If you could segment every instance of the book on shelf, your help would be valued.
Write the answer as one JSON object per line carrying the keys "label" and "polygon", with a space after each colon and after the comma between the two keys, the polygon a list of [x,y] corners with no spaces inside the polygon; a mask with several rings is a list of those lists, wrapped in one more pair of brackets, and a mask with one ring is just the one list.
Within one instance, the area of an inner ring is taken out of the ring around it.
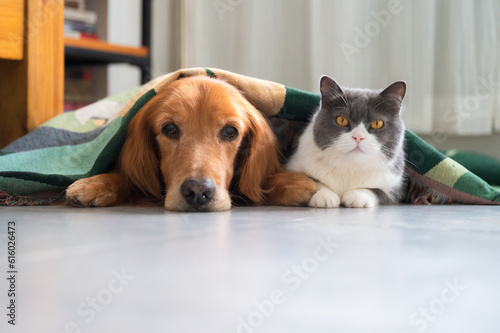
{"label": "book on shelf", "polygon": [[78,31],[70,30],[64,30],[64,36],[67,37],[77,39],[92,39],[97,40],[99,39],[97,35]]}
{"label": "book on shelf", "polygon": [[85,5],[85,0],[65,0],[64,2],[64,6],[70,8],[74,8],[82,10],[85,10],[86,4]]}
{"label": "book on shelf", "polygon": [[85,10],[78,9],[65,7],[64,10],[64,19],[67,20],[75,21],[87,24],[95,25],[97,22],[97,13],[93,11]]}
{"label": "book on shelf", "polygon": [[67,37],[77,38],[78,39],[83,38],[98,39],[97,28],[97,15],[94,11],[85,10],[85,5],[84,1],[68,1],[64,3],[69,5],[64,7],[64,35]]}
{"label": "book on shelf", "polygon": [[65,20],[64,23],[64,35],[68,37],[77,38],[85,38],[98,39],[97,30],[96,26],[75,21]]}
{"label": "book on shelf", "polygon": [[64,111],[73,111],[79,109],[96,101],[96,98],[93,90],[92,79],[92,75],[90,69],[74,69],[68,68],[65,72],[64,97]]}

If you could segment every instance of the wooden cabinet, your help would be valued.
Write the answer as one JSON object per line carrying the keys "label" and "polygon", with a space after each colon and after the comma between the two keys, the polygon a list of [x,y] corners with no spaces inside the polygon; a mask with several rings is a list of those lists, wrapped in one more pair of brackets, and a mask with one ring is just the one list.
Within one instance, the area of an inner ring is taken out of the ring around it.
{"label": "wooden cabinet", "polygon": [[24,25],[24,2],[17,0],[0,0],[0,58],[4,59],[19,60],[23,59],[23,47]]}
{"label": "wooden cabinet", "polygon": [[15,140],[54,116],[63,112],[64,66],[63,15],[63,8],[64,2],[60,0],[24,0],[0,0],[0,140],[0,148]]}
{"label": "wooden cabinet", "polygon": [[[65,60],[67,65],[106,65],[112,63],[127,63],[139,66],[142,71],[142,82],[150,81],[150,42],[151,0],[142,0],[142,47],[132,47],[115,45],[100,41],[64,38],[64,0],[0,0],[0,149],[39,126],[46,121],[63,112]],[[105,2],[99,1],[104,6]]]}

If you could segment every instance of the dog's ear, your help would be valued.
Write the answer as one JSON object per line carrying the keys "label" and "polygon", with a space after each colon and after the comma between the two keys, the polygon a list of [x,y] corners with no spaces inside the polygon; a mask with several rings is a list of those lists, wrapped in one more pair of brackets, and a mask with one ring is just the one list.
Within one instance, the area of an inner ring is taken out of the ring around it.
{"label": "dog's ear", "polygon": [[160,174],[159,160],[154,132],[151,127],[149,108],[147,106],[132,119],[128,127],[127,136],[118,161],[119,171],[127,182],[130,189],[144,195],[162,200],[161,187],[162,182]]}
{"label": "dog's ear", "polygon": [[244,158],[239,183],[239,188],[240,192],[256,203],[262,202],[265,190],[264,187],[269,177],[278,171],[280,164],[278,158],[278,149],[276,139],[266,118],[249,103],[245,101],[242,108],[246,116],[246,121],[248,129],[245,140],[249,142],[243,153]]}

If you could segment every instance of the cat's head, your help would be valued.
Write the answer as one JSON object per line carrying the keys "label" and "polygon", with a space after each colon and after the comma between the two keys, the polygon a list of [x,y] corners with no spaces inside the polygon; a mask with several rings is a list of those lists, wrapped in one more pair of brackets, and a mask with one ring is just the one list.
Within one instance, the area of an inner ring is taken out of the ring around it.
{"label": "cat's head", "polygon": [[331,77],[323,76],[320,81],[321,99],[320,109],[315,117],[313,130],[315,143],[322,150],[329,154],[334,153],[338,156],[360,160],[378,155],[390,160],[401,150],[404,134],[404,124],[400,116],[402,103],[406,90],[406,84],[401,81],[395,82],[384,90],[353,89],[341,88]]}

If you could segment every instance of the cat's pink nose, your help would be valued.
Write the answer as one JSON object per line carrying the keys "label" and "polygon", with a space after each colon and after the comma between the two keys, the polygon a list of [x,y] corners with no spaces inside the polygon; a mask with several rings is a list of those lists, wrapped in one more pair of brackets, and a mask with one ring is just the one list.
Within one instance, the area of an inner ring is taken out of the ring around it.
{"label": "cat's pink nose", "polygon": [[363,136],[359,135],[353,135],[352,137],[356,142],[358,145],[362,140],[366,139]]}

